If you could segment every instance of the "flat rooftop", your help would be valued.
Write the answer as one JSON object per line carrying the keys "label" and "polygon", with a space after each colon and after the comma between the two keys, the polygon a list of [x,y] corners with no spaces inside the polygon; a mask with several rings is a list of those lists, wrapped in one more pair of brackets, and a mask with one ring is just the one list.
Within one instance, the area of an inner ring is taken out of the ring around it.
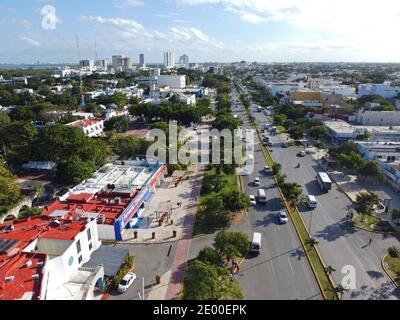
{"label": "flat rooftop", "polygon": [[400,136],[400,126],[391,127],[389,126],[379,126],[357,125],[353,125],[345,121],[341,120],[333,121],[334,120],[330,121],[324,121],[325,125],[333,130],[343,132],[354,132],[358,130],[360,131],[367,130],[371,133],[380,133],[395,134],[399,134]]}
{"label": "flat rooftop", "polygon": [[113,225],[115,222],[135,198],[138,191],[135,191],[133,194],[125,198],[120,198],[116,195],[106,192],[94,194],[82,193],[84,194],[74,194],[63,200],[57,200],[50,205],[45,207],[43,214],[55,218],[59,217],[63,219],[68,219],[72,217],[87,216],[90,218],[97,218],[101,215],[105,215],[105,224]]}
{"label": "flat rooftop", "polygon": [[67,196],[74,194],[86,193],[93,194],[104,191],[107,187],[111,185],[115,186],[114,193],[122,193],[131,194],[142,187],[150,183],[153,176],[164,166],[163,164],[155,165],[150,165],[145,161],[117,161],[106,165],[97,171],[93,176],[93,177],[85,181],[79,185],[73,188]]}

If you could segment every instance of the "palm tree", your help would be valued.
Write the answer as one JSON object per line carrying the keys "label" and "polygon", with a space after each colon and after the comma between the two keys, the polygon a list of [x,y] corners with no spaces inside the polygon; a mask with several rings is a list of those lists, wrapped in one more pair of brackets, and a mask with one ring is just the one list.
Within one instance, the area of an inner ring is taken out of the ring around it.
{"label": "palm tree", "polygon": [[337,285],[333,290],[333,292],[339,296],[341,299],[343,295],[343,294],[349,292],[349,289],[344,288],[342,285]]}
{"label": "palm tree", "polygon": [[316,248],[314,247],[320,243],[314,238],[311,238],[306,240],[306,244],[312,247],[312,248]]}

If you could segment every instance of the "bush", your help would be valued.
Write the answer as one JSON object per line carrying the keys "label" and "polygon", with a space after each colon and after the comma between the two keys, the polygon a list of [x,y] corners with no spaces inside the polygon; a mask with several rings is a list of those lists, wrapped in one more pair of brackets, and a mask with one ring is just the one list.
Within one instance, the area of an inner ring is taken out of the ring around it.
{"label": "bush", "polygon": [[391,256],[389,257],[395,258],[399,258],[400,256],[400,251],[395,247],[393,246],[388,249],[388,254]]}

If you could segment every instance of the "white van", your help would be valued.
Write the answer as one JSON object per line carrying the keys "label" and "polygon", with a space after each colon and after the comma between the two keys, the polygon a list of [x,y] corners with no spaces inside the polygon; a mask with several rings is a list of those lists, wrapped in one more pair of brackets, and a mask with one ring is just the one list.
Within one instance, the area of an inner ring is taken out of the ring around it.
{"label": "white van", "polygon": [[255,255],[259,255],[261,252],[262,244],[262,235],[259,233],[254,233],[253,235],[253,239],[251,245],[251,250],[250,248],[251,254]]}
{"label": "white van", "polygon": [[312,210],[316,209],[317,207],[317,201],[315,197],[316,196],[310,195],[308,195],[307,198],[307,202],[306,202],[308,207]]}
{"label": "white van", "polygon": [[259,203],[264,204],[267,202],[267,199],[265,191],[266,190],[260,189],[258,191],[258,199]]}

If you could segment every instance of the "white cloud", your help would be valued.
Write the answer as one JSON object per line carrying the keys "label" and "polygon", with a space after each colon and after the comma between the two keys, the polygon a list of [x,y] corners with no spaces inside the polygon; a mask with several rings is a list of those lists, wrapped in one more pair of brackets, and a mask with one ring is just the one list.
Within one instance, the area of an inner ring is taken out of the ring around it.
{"label": "white cloud", "polygon": [[251,22],[261,22],[262,19],[277,22],[286,22],[298,27],[311,30],[322,30],[342,34],[358,34],[373,33],[375,36],[381,32],[400,27],[400,21],[399,17],[400,9],[400,1],[396,0],[382,0],[377,3],[373,1],[345,0],[326,1],[316,0],[232,0],[176,0],[179,4],[194,5],[220,5],[226,10],[232,11],[238,15],[244,20]]}
{"label": "white cloud", "polygon": [[119,37],[119,39],[115,39],[115,42],[122,40],[129,44],[131,43],[136,46],[142,46],[148,48],[156,48],[160,50],[164,50],[167,48],[173,48],[182,49],[189,48],[195,50],[205,51],[224,47],[224,44],[214,39],[210,38],[200,30],[196,28],[184,27],[178,26],[172,27],[163,32],[155,30],[146,29],[143,25],[132,19],[110,18],[104,18],[100,16],[83,16],[82,19],[93,23],[96,25],[102,25],[114,28],[113,29],[113,38]]}
{"label": "white cloud", "polygon": [[33,47],[40,47],[42,45],[41,42],[38,41],[31,38],[25,36],[21,36],[19,39],[25,43]]}
{"label": "white cloud", "polygon": [[132,7],[142,6],[144,5],[144,1],[142,0],[114,0],[115,4],[115,7],[119,9],[126,9]]}

